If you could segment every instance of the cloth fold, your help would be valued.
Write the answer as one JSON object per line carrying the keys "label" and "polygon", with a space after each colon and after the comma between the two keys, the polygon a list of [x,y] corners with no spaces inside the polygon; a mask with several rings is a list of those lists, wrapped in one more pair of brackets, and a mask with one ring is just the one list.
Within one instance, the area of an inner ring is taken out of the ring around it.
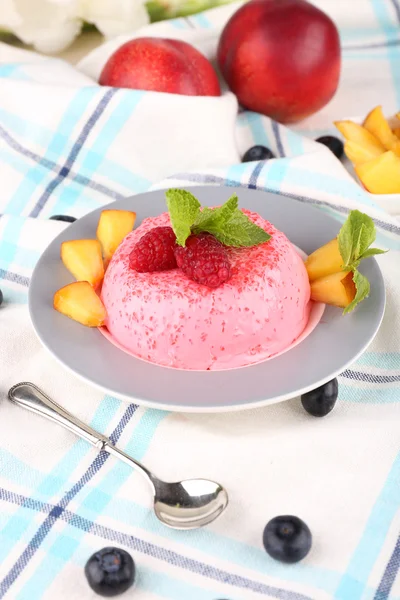
{"label": "cloth fold", "polygon": [[[238,112],[236,97],[226,90],[221,98],[192,98],[98,87],[95,79],[108,55],[122,40],[108,42],[85,58],[77,67],[0,44],[0,286],[5,297],[0,313],[0,599],[95,599],[85,580],[83,568],[91,553],[107,545],[122,546],[133,554],[139,581],[127,597],[149,599],[200,600],[275,598],[283,600],[400,600],[400,461],[399,444],[400,422],[400,195],[384,200],[366,193],[328,149],[312,140],[318,135],[333,133],[332,119],[362,116],[376,104],[384,104],[385,113],[393,114],[400,104],[398,14],[395,0],[359,0],[355,3],[319,1],[315,3],[334,17],[341,30],[344,66],[341,86],[335,99],[317,115],[289,129],[253,112]],[[363,356],[339,377],[339,400],[334,412],[324,420],[309,417],[297,398],[271,407],[237,413],[202,415],[167,413],[136,406],[99,392],[67,372],[37,341],[28,315],[27,294],[31,273],[43,249],[67,224],[48,219],[57,213],[79,217],[111,201],[149,189],[200,184],[276,191],[320,208],[343,222],[352,207],[370,213],[378,228],[377,244],[391,251],[378,258],[387,286],[387,308],[380,332]],[[176,532],[163,527],[152,514],[150,492],[139,475],[59,428],[8,403],[8,387],[22,380],[34,382],[59,403],[103,433],[167,481],[196,476],[209,477],[225,484],[230,496],[229,510],[211,526],[196,532]],[[314,536],[313,550],[301,564],[289,566],[272,561],[262,549],[262,531],[268,519],[280,514],[294,514],[306,520]],[[220,29],[238,5],[231,5],[192,17],[150,26],[139,33],[186,39],[212,58]],[[264,163],[240,163],[240,156],[253,144],[268,145],[278,158]]]}

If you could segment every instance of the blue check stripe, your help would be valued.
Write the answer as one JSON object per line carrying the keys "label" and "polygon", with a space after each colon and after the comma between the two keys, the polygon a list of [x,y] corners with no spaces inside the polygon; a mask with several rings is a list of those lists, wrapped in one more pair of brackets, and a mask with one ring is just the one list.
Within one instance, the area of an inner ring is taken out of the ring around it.
{"label": "blue check stripe", "polygon": [[[92,478],[96,475],[110,456],[107,452],[100,452],[80,479],[63,497],[58,504],[52,507],[52,509],[38,529],[36,533],[8,573],[0,583],[0,598],[3,598],[6,593],[26,567],[38,549],[57,521],[63,514],[67,506],[70,502]],[[121,435],[125,427],[133,416],[137,409],[137,405],[129,404],[117,426],[113,431],[110,436],[111,441],[115,444]]]}
{"label": "blue check stripe", "polygon": [[117,89],[109,89],[101,99],[93,113],[85,124],[77,140],[73,146],[64,165],[57,176],[49,183],[46,189],[37,202],[30,214],[31,217],[37,217],[43,208],[53,192],[69,174],[72,167],[79,153],[92,130],[117,91]]}
{"label": "blue check stripe", "polygon": [[16,273],[6,270],[0,268],[0,279],[4,279],[4,280],[19,284],[20,285],[25,287],[29,287],[30,279],[24,276],[22,276]]}
{"label": "blue check stripe", "polygon": [[[0,137],[17,153],[35,162],[40,166],[60,174],[62,168],[55,162],[39,155],[20,144],[5,128],[0,125]],[[82,186],[86,186],[105,195],[110,198],[117,200],[124,199],[124,195],[104,185],[94,181],[83,175],[74,172],[71,168],[67,174],[64,173],[64,178],[68,176]]]}
{"label": "blue check stripe", "polygon": [[[206,578],[230,585],[239,589],[252,591],[281,600],[312,600],[311,596],[267,585],[259,581],[245,577],[217,568],[210,564],[193,559],[135,536],[101,525],[68,510],[61,510],[59,505],[55,506],[48,503],[41,502],[7,490],[0,487],[0,498],[6,502],[18,505],[22,505],[33,510],[47,514],[45,521],[49,520],[54,521],[58,518],[74,527],[112,542],[122,544],[136,551],[152,557],[168,564],[202,576]],[[0,599],[4,596],[2,585],[0,583]]]}
{"label": "blue check stripe", "polygon": [[380,583],[377,591],[374,597],[374,600],[388,600],[390,597],[391,590],[395,580],[400,568],[400,536],[397,540],[395,547],[386,568]]}

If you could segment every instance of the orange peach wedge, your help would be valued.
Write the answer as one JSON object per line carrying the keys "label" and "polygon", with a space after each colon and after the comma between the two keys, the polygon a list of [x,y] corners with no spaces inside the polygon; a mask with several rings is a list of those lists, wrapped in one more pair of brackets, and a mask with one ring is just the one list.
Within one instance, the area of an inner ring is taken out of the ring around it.
{"label": "orange peach wedge", "polygon": [[85,239],[81,240],[72,240],[61,243],[61,258],[64,265],[71,273],[77,281],[86,281],[96,287],[102,280],[104,276],[104,267],[102,257],[101,245],[97,240],[91,239]]}
{"label": "orange peach wedge", "polygon": [[321,278],[310,283],[311,291],[311,299],[318,302],[321,302],[343,308],[347,307],[354,299],[356,294],[356,287],[353,281],[353,273],[341,271]]}
{"label": "orange peach wedge", "polygon": [[97,232],[97,237],[102,246],[105,266],[107,266],[117,248],[123,240],[133,229],[136,218],[136,213],[134,212],[121,210],[104,210],[101,214],[98,225]]}
{"label": "orange peach wedge", "polygon": [[345,139],[353,142],[371,151],[380,149],[381,153],[385,151],[385,147],[381,141],[374,135],[364,127],[349,120],[345,120],[343,121],[337,121],[334,123],[337,129],[338,129]]}
{"label": "orange peach wedge", "polygon": [[357,175],[367,190],[372,193],[377,194],[385,194],[400,193],[400,157],[391,151],[387,151],[374,159],[364,163],[355,166],[355,170]]}
{"label": "orange peach wedge", "polygon": [[344,145],[344,151],[349,160],[355,165],[362,164],[366,162],[375,158],[383,153],[383,150],[372,145],[364,146],[353,141],[347,140]]}
{"label": "orange peach wedge", "polygon": [[381,106],[377,106],[368,114],[363,124],[364,128],[377,138],[382,143],[386,150],[390,150],[400,157],[400,141],[390,128],[388,121],[384,117]]}
{"label": "orange peach wedge", "polygon": [[54,308],[62,314],[88,327],[98,327],[103,325],[106,317],[106,310],[101,300],[96,293],[93,287],[86,281],[75,282],[64,287],[57,291],[54,296]]}
{"label": "orange peach wedge", "polygon": [[309,255],[305,262],[305,266],[308,274],[309,280],[311,282],[322,277],[336,273],[341,270],[343,264],[343,260],[339,251],[338,239],[335,238]]}

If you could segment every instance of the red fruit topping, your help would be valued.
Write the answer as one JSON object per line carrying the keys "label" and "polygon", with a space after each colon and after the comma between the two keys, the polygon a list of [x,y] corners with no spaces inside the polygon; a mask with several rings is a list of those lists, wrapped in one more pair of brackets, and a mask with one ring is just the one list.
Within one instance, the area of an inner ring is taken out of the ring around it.
{"label": "red fruit topping", "polygon": [[167,270],[172,269],[177,267],[176,259],[174,254],[174,250],[176,242],[176,236],[171,227],[155,227],[148,232],[137,242],[130,255],[129,260],[130,268],[140,272],[150,272]]}
{"label": "red fruit topping", "polygon": [[175,254],[177,265],[185,273],[187,277],[200,284],[206,285],[211,288],[216,288],[228,281],[231,275],[231,267],[225,247],[212,235],[205,233],[201,233],[197,235],[191,235],[186,241],[185,247],[175,246]]}

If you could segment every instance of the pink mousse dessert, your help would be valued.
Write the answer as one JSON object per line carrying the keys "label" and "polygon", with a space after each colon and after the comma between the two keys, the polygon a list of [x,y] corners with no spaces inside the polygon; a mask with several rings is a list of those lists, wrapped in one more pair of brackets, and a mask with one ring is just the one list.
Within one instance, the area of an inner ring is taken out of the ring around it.
{"label": "pink mousse dessert", "polygon": [[212,289],[191,280],[178,268],[167,271],[140,273],[130,268],[129,257],[136,243],[152,228],[171,225],[168,213],[145,219],[140,226],[126,237],[113,256],[105,275],[101,295],[108,316],[105,324],[116,344],[135,356],[163,366],[192,370],[219,370],[247,366],[264,360],[280,352],[292,344],[302,333],[308,321],[310,310],[310,285],[303,261],[285,235],[257,214],[243,210],[248,217],[272,236],[269,241],[252,247],[227,249],[231,265],[231,278],[219,287]]}

